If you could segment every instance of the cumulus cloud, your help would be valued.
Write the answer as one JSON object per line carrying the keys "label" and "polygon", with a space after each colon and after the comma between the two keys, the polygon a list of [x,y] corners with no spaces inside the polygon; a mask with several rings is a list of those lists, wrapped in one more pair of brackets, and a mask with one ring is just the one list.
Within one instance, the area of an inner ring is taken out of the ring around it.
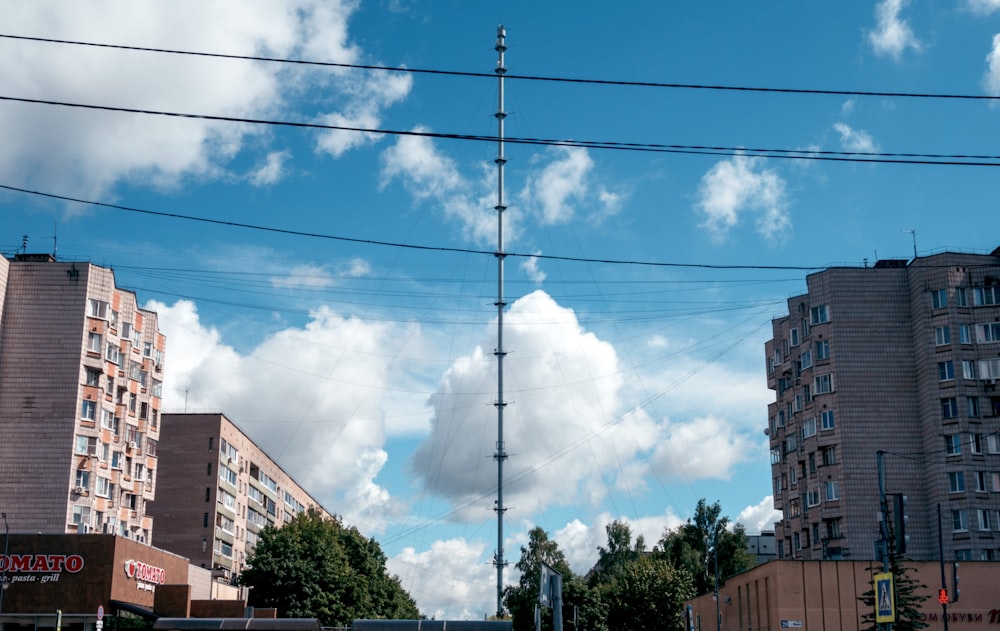
{"label": "cumulus cloud", "polygon": [[834,123],[835,130],[839,133],[842,146],[846,151],[860,153],[871,153],[878,152],[879,148],[869,133],[863,130],[856,130],[842,122]]}
{"label": "cumulus cloud", "polygon": [[[544,155],[551,160],[539,169],[536,174],[529,175],[520,196],[524,205],[536,208],[541,225],[553,225],[569,221],[574,216],[574,204],[580,203],[588,193],[588,177],[593,168],[593,162],[585,148],[561,147],[553,147]],[[540,155],[532,159],[537,164],[541,163],[544,158]]]}
{"label": "cumulus cloud", "polygon": [[1000,34],[996,34],[993,39],[991,52],[986,56],[987,69],[983,79],[983,87],[987,94],[994,96],[1000,96]]}
{"label": "cumulus cloud", "polygon": [[318,142],[319,150],[338,157],[349,150],[362,145],[374,143],[381,137],[379,133],[351,131],[349,129],[378,129],[382,121],[381,114],[384,109],[405,98],[412,88],[412,76],[408,74],[383,74],[366,75],[363,79],[353,81],[344,87],[345,91],[351,97],[345,111],[329,113],[319,118],[321,124],[348,129],[329,130],[320,135]]}
{"label": "cumulus cloud", "polygon": [[291,156],[290,151],[282,151],[278,152],[272,152],[268,154],[263,164],[249,174],[247,179],[252,185],[260,187],[273,185],[282,179],[286,173],[284,166]]}
{"label": "cumulus cloud", "polygon": [[[497,202],[488,198],[489,185],[488,180],[478,183],[469,182],[460,172],[454,160],[438,150],[431,138],[419,136],[401,136],[393,145],[384,150],[381,156],[380,181],[382,188],[399,179],[407,191],[418,202],[432,200],[439,204],[448,219],[458,223],[465,238],[480,243],[490,243],[496,236],[496,213],[488,212]],[[508,236],[512,239],[516,226],[507,225],[511,232]],[[427,128],[419,127],[413,131],[424,132]],[[512,220],[512,213],[508,210],[507,218]]]}
{"label": "cumulus cloud", "polygon": [[922,49],[922,44],[912,30],[907,20],[901,18],[901,14],[909,0],[883,0],[875,8],[876,28],[868,33],[868,40],[877,56],[888,56],[898,60],[908,48],[918,52]]}
{"label": "cumulus cloud", "polygon": [[430,603],[430,609],[422,608],[420,612],[432,619],[479,620],[495,612],[495,570],[491,565],[481,562],[486,546],[481,542],[470,542],[461,538],[433,542],[428,550],[419,552],[413,548],[405,548],[398,554],[387,560],[387,570],[399,577],[402,585],[418,603]]}
{"label": "cumulus cloud", "polygon": [[965,4],[966,8],[975,13],[986,15],[990,14],[995,11],[1000,10],[1000,0],[966,0]]}
{"label": "cumulus cloud", "polygon": [[[514,302],[505,318],[505,346],[510,352],[505,362],[506,396],[517,403],[504,408],[507,447],[518,452],[506,465],[505,494],[516,508],[510,514],[529,514],[544,507],[574,502],[595,503],[608,493],[608,471],[616,471],[619,458],[627,459],[655,435],[654,427],[642,418],[626,416],[619,397],[623,381],[614,347],[581,328],[573,311],[560,306],[545,293],[538,290]],[[495,341],[485,341],[450,366],[432,400],[434,411],[432,434],[413,455],[412,468],[431,491],[478,510],[478,497],[487,497],[495,483],[495,470],[488,465],[496,433],[496,413],[492,413],[497,381],[494,353]],[[457,449],[454,441],[469,435],[462,449]],[[477,428],[470,436],[468,428]]]}
{"label": "cumulus cloud", "polygon": [[744,508],[735,519],[735,521],[744,525],[748,534],[758,534],[764,531],[773,531],[775,522],[780,521],[782,517],[782,512],[774,509],[773,496],[770,495],[763,498],[760,503]]}
{"label": "cumulus cloud", "polygon": [[[520,264],[522,270],[533,284],[540,285],[546,280],[546,273],[538,267],[539,259],[533,256],[529,257],[523,258]],[[535,254],[539,254],[537,251]]]}
{"label": "cumulus cloud", "polygon": [[[153,301],[145,306],[158,312],[160,326],[169,339],[164,381],[164,408],[166,412],[193,411],[221,411],[240,426],[321,503],[365,531],[380,531],[388,519],[398,517],[405,507],[375,481],[386,462],[385,398],[390,384],[399,384],[401,375],[384,349],[419,342],[419,333],[398,325],[356,320],[322,309],[315,311],[306,325],[277,331],[248,352],[240,352],[225,343],[219,330],[203,325],[194,304],[183,300],[171,305]],[[411,406],[420,407],[421,403],[411,399]]]}
{"label": "cumulus cloud", "polygon": [[787,212],[786,183],[775,171],[766,168],[766,162],[761,158],[736,155],[713,166],[701,179],[696,207],[705,217],[702,226],[710,231],[716,239],[724,239],[739,222],[742,213],[757,213],[756,227],[758,232],[769,240],[777,240],[791,230],[791,220]]}
{"label": "cumulus cloud", "polygon": [[704,416],[681,423],[670,423],[665,427],[650,459],[650,465],[658,471],[659,476],[679,479],[702,478],[728,479],[733,468],[738,464],[760,456],[748,438],[729,422],[714,416]]}
{"label": "cumulus cloud", "polygon": [[[0,69],[0,80],[12,95],[69,102],[247,118],[264,118],[287,110],[289,98],[322,82],[333,96],[320,118],[339,115],[348,122],[378,123],[380,111],[405,97],[409,89],[408,77],[361,78],[347,70],[289,68],[283,65],[10,40],[0,41],[0,53],[6,61]],[[226,176],[230,163],[254,138],[256,146],[265,146],[270,139],[260,127],[227,122],[118,113],[11,102],[0,110],[0,177],[11,183],[91,198],[102,197],[123,181],[174,188],[185,178],[211,179]],[[294,0],[282,3],[254,0],[242,3],[236,13],[227,3],[183,0],[168,5],[112,0],[67,5],[42,0],[28,3],[3,0],[4,25],[13,32],[59,38],[244,55],[311,58],[352,64],[366,59],[363,51],[349,39],[348,24],[358,4],[350,0]],[[282,176],[288,153],[271,152],[264,165],[246,177],[253,185],[271,185]],[[335,155],[368,139],[358,134],[337,144],[328,134],[319,137],[320,148]]]}

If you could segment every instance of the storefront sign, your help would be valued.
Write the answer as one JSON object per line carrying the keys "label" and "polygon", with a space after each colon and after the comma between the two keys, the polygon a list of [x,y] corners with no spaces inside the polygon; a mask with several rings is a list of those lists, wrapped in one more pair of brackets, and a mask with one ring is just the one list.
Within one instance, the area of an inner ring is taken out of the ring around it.
{"label": "storefront sign", "polygon": [[136,579],[139,583],[139,589],[152,589],[155,584],[165,584],[165,570],[142,562],[129,559],[125,562],[124,567],[126,576]]}
{"label": "storefront sign", "polygon": [[81,555],[49,554],[12,554],[10,555],[0,555],[0,569],[4,574],[3,579],[9,583],[46,583],[58,581],[62,572],[77,573],[84,568],[84,559]]}

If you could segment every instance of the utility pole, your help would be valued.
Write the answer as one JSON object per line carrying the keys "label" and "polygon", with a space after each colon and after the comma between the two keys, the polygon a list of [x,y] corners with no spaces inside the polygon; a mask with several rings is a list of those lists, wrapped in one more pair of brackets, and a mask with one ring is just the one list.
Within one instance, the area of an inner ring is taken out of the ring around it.
{"label": "utility pole", "polygon": [[498,56],[495,72],[498,79],[498,108],[495,114],[498,126],[497,131],[497,155],[494,161],[497,167],[497,202],[494,208],[497,216],[497,248],[495,255],[497,262],[497,299],[495,303],[497,311],[497,346],[494,353],[497,359],[497,397],[495,405],[497,412],[497,435],[496,450],[493,456],[497,463],[497,497],[494,509],[497,515],[497,546],[493,561],[497,574],[496,614],[498,619],[503,619],[503,574],[506,563],[504,556],[503,520],[505,509],[503,499],[503,465],[508,456],[505,448],[504,437],[503,412],[505,407],[503,382],[504,372],[503,318],[506,304],[504,300],[504,262],[505,256],[503,236],[503,216],[506,209],[504,198],[504,168],[506,161],[504,154],[504,122],[506,115],[504,108],[504,76],[506,72],[504,56],[506,50],[505,29],[502,24],[497,27],[497,37],[495,46]]}
{"label": "utility pole", "polygon": [[[888,506],[886,491],[884,457],[885,451],[877,450],[877,471],[880,509],[879,516],[880,536],[878,544],[879,552],[882,562],[882,569],[885,574],[890,573],[889,543]],[[880,623],[879,627],[887,631],[891,631],[893,623]],[[877,589],[875,594],[876,602],[876,609],[878,606],[878,594]]]}

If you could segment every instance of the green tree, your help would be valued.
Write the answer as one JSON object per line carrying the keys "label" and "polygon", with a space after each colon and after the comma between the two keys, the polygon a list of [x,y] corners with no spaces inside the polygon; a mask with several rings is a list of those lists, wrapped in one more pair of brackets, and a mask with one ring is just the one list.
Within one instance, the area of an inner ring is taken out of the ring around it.
{"label": "green tree", "polygon": [[[573,580],[572,572],[562,552],[554,540],[550,540],[545,530],[540,527],[535,527],[530,531],[528,545],[521,547],[521,556],[515,567],[520,573],[519,584],[505,587],[503,599],[505,608],[510,613],[515,631],[531,631],[534,627],[534,611],[539,599],[540,587],[540,563],[545,563],[561,574],[563,578],[565,594],[567,584]],[[544,629],[551,629],[551,616],[542,616]]]}
{"label": "green tree", "polygon": [[693,579],[695,594],[703,594],[713,590],[715,585],[716,563],[721,586],[725,578],[746,571],[755,565],[754,556],[747,551],[748,541],[744,525],[737,523],[730,529],[730,519],[722,515],[719,501],[709,506],[705,499],[699,499],[693,518],[689,518],[686,523],[673,530],[666,530],[656,547],[676,568],[685,570]]}
{"label": "green tree", "polygon": [[684,570],[675,569],[666,558],[644,555],[624,565],[603,589],[608,608],[607,612],[608,628],[612,631],[684,631],[683,613],[685,601],[694,596],[691,579]]}
{"label": "green tree", "polygon": [[257,543],[247,559],[247,566],[240,576],[240,584],[250,587],[249,604],[256,607],[275,607],[283,617],[316,617],[325,626],[347,626],[356,618],[419,618],[415,601],[403,589],[396,577],[388,575],[385,565],[386,557],[374,539],[366,539],[355,527],[345,527],[339,519],[326,519],[318,511],[311,509],[295,516],[292,521],[278,529],[269,526],[261,532]]}
{"label": "green tree", "polygon": [[626,522],[616,519],[605,527],[607,536],[607,547],[598,547],[599,557],[591,576],[589,583],[592,588],[609,581],[627,565],[636,560],[645,552],[645,543],[643,537],[639,536],[633,546],[632,541],[631,527]]}
{"label": "green tree", "polygon": [[[922,614],[918,607],[930,597],[927,587],[912,576],[903,556],[890,549],[890,559],[889,570],[892,574],[895,591],[896,621],[893,626],[894,631],[917,631],[928,626],[922,619]],[[866,631],[877,631],[879,625],[875,622],[875,594],[873,581],[869,590],[857,599],[867,606],[861,620],[861,630]],[[871,568],[872,573],[881,572],[882,566]]]}

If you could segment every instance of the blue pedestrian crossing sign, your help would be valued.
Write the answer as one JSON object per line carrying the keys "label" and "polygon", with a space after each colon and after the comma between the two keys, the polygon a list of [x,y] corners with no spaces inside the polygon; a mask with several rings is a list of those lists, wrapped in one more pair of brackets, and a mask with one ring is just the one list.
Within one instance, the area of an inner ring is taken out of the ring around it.
{"label": "blue pedestrian crossing sign", "polygon": [[879,573],[874,575],[876,618],[876,623],[891,623],[895,622],[895,613],[894,590],[893,575],[890,573]]}

